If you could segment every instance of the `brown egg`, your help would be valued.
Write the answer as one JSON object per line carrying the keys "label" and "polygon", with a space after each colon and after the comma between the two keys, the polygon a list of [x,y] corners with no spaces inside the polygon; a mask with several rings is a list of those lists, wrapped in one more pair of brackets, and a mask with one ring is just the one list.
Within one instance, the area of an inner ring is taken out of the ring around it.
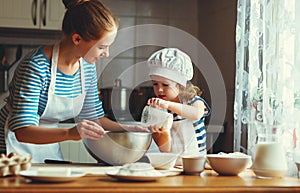
{"label": "brown egg", "polygon": [[9,158],[5,157],[1,158],[0,159],[0,163],[4,165],[9,165],[10,161]]}
{"label": "brown egg", "polygon": [[16,152],[13,152],[9,153],[7,157],[10,158],[14,156],[18,156],[19,154]]}

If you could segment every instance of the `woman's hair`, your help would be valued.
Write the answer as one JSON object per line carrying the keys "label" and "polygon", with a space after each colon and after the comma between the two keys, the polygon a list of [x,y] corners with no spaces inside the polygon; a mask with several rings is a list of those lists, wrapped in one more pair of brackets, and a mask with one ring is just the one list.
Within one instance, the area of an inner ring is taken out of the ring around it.
{"label": "woman's hair", "polygon": [[118,22],[109,9],[105,6],[98,0],[63,0],[66,10],[63,21],[62,26],[63,31],[66,36],[70,36],[75,33],[77,33],[86,41],[95,40],[99,39],[107,32],[113,31],[114,29],[118,28]]}
{"label": "woman's hair", "polygon": [[190,82],[188,82],[186,86],[187,87],[185,87],[181,85],[179,85],[179,98],[181,101],[182,102],[187,102],[191,100],[196,96],[201,96],[202,94],[202,92],[200,88],[194,85]]}

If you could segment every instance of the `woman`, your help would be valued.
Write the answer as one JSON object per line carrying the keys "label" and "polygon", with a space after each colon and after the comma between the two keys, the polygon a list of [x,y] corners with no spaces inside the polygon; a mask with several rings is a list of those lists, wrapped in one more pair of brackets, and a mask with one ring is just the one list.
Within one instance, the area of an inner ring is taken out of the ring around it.
{"label": "woman", "polygon": [[[5,128],[6,134],[6,142],[7,154],[14,152],[21,154],[27,153],[31,154],[34,162],[42,162],[46,159],[63,159],[58,142],[66,140],[79,140],[83,138],[88,138],[96,140],[101,138],[105,134],[105,130],[144,130],[140,128],[121,125],[106,118],[103,111],[101,102],[99,101],[98,96],[96,68],[94,63],[101,58],[109,56],[109,47],[113,42],[116,36],[118,27],[118,23],[112,14],[102,3],[97,0],[62,0],[67,10],[63,20],[62,29],[64,36],[62,40],[53,45],[44,46],[30,52],[22,61],[19,65],[16,71],[9,89],[10,94],[6,101],[6,105],[0,110],[0,127]],[[77,125],[71,128],[58,128],[58,122],[75,117],[78,122]]]}

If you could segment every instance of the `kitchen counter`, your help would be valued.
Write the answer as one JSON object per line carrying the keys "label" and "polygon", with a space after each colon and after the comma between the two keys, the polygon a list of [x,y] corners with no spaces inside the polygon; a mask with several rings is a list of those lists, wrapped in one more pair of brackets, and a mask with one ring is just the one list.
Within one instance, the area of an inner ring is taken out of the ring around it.
{"label": "kitchen counter", "polygon": [[[100,173],[92,175],[91,174],[77,179],[75,181],[62,183],[55,183],[35,182],[20,176],[12,176],[0,178],[0,192],[10,193],[11,192],[45,193],[58,192],[82,193],[87,192],[110,192],[118,193],[122,192],[139,193],[148,192],[146,193],[165,192],[173,193],[180,192],[220,192],[224,193],[241,192],[273,192],[300,192],[300,179],[290,177],[270,179],[264,179],[256,178],[251,170],[247,170],[238,176],[218,176],[213,170],[206,170],[199,176],[194,176],[180,175],[162,178],[157,181],[149,182],[130,182],[120,181]],[[100,172],[101,167],[108,168],[103,166],[72,165],[73,168],[80,168],[90,170],[94,170],[99,167]],[[55,166],[66,167],[72,167],[69,165],[61,165],[63,164]],[[33,165],[33,167],[37,167],[37,165]],[[42,164],[43,166],[47,164]]]}

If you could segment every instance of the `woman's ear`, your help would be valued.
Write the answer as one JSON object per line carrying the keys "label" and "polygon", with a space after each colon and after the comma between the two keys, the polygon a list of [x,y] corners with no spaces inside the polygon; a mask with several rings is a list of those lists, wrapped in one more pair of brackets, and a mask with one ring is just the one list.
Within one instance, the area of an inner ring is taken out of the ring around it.
{"label": "woman's ear", "polygon": [[81,36],[79,34],[75,33],[72,35],[72,41],[76,46],[79,45],[79,44],[82,40]]}

